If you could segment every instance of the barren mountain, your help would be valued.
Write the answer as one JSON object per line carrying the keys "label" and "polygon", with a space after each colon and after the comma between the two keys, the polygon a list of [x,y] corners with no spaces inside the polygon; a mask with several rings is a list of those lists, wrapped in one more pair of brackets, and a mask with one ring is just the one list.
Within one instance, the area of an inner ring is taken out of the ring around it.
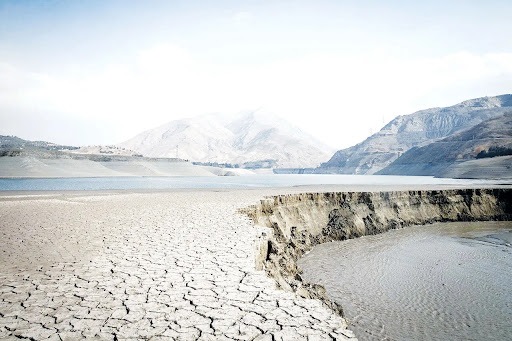
{"label": "barren mountain", "polygon": [[314,167],[328,159],[331,149],[287,122],[268,113],[260,111],[253,111],[235,115],[226,115],[212,114],[172,121],[162,126],[144,132],[127,141],[119,144],[119,146],[139,152],[145,156],[154,157],[176,157],[198,162],[226,163],[257,166],[262,164],[273,167]]}
{"label": "barren mountain", "polygon": [[[391,164],[379,172],[379,174],[418,175],[461,177],[472,168],[481,168],[488,171],[499,166],[506,172],[508,167],[508,177],[512,177],[512,159],[508,156],[512,155],[512,109],[509,107],[509,112],[497,117],[489,119],[471,128],[425,146],[412,148]],[[486,177],[499,177],[488,173]],[[475,174],[471,177],[482,177]],[[467,165],[466,162],[475,160]]]}
{"label": "barren mountain", "polygon": [[435,108],[419,111],[409,115],[399,116],[394,119],[378,132],[357,145],[336,152],[328,162],[324,163],[318,171],[348,174],[373,174],[389,165],[412,147],[423,146],[472,127],[484,121],[501,115],[510,110],[512,106],[512,95],[508,94],[494,97],[486,97],[468,100],[453,106],[442,108]]}

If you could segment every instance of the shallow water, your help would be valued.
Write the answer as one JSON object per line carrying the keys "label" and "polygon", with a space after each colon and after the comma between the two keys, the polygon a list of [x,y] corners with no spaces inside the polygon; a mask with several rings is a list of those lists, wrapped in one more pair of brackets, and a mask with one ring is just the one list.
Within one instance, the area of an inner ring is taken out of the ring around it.
{"label": "shallow water", "polygon": [[512,340],[512,222],[476,222],[472,223],[447,223],[410,227],[374,236],[368,236],[348,241],[327,243],[317,246],[299,261],[305,281],[322,284],[330,297],[342,305],[351,328],[361,340]]}
{"label": "shallow water", "polygon": [[184,189],[207,188],[247,188],[280,187],[308,185],[368,185],[372,186],[387,185],[438,185],[473,186],[494,184],[494,181],[439,178],[416,176],[392,176],[358,175],[307,174],[302,175],[289,174],[285,175],[260,175],[225,177],[220,176],[206,177],[109,177],[87,178],[26,178],[18,179],[0,178],[0,191],[5,190],[111,190],[138,189]]}

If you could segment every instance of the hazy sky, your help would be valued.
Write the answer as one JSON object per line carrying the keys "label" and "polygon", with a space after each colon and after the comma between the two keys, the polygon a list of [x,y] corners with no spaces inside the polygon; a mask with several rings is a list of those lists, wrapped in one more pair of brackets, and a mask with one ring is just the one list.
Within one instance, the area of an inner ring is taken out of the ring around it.
{"label": "hazy sky", "polygon": [[65,144],[110,144],[123,141],[142,131],[178,118],[214,112],[234,112],[262,108],[275,113],[336,148],[346,147],[360,141],[396,116],[431,107],[451,105],[466,99],[512,92],[512,1],[312,1],[103,1],[42,1],[0,0],[0,134],[16,135],[26,139],[43,139]]}

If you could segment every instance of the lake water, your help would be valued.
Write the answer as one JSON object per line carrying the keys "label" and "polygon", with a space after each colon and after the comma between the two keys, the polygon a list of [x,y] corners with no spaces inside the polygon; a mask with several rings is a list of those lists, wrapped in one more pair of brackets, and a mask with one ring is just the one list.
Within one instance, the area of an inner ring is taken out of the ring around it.
{"label": "lake water", "polygon": [[381,234],[340,242],[327,243],[317,246],[299,261],[305,281],[322,284],[331,298],[341,304],[351,326],[360,340],[512,340],[512,222],[476,222],[472,223],[447,223],[416,227],[410,227]]}
{"label": "lake water", "polygon": [[289,174],[291,175],[265,175],[222,177],[109,177],[87,178],[36,178],[14,179],[0,178],[0,190],[17,190],[21,191],[28,190],[43,191],[54,190],[114,190],[137,189],[168,189],[223,188],[284,187],[306,185],[373,185],[377,186],[382,185],[456,185],[465,186],[473,184],[486,184],[493,183],[492,181],[474,180],[443,179],[430,177],[402,176],[345,175],[312,174],[304,175]]}

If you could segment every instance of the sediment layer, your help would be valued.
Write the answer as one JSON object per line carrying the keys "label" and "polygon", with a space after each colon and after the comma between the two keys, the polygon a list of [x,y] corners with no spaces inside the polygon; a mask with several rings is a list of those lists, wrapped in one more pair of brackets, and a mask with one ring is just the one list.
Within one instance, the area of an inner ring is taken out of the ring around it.
{"label": "sediment layer", "polygon": [[294,291],[301,297],[319,299],[343,316],[342,307],[327,298],[324,287],[303,282],[296,261],[314,246],[329,241],[342,240],[380,233],[393,229],[414,225],[422,225],[437,222],[501,220],[512,220],[512,189],[461,189],[459,190],[435,190],[378,192],[318,193],[309,193],[273,196],[261,201],[258,205],[249,208],[246,212],[257,225],[271,228],[261,235],[257,245],[256,268],[265,269],[268,274],[275,279],[280,287],[286,290]]}

